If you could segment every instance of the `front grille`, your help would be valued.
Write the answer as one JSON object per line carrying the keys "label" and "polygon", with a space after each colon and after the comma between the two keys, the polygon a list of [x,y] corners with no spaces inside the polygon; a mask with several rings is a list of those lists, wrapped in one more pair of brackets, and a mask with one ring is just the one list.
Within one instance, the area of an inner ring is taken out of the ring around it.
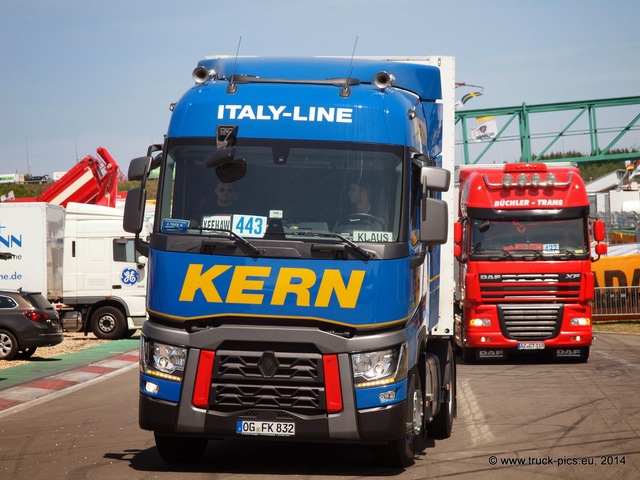
{"label": "front grille", "polygon": [[324,413],[325,400],[322,355],[314,353],[263,351],[239,351],[221,350],[216,352],[210,399],[210,409],[227,412],[256,408],[285,410],[310,415]]}
{"label": "front grille", "polygon": [[510,274],[480,274],[480,292],[483,303],[519,302],[534,301],[549,301],[565,303],[572,303],[579,300],[581,287],[581,273],[514,273]]}
{"label": "front grille", "polygon": [[543,305],[539,304],[523,305],[512,304],[510,305],[498,305],[498,315],[501,328],[503,334],[506,338],[523,341],[539,341],[553,338],[558,335],[563,315],[563,305],[549,304]]}
{"label": "front grille", "polygon": [[215,393],[213,405],[214,409],[227,411],[242,410],[249,408],[274,409],[284,409],[302,413],[319,410],[323,399],[323,389],[310,387],[295,387],[268,385],[214,385]]}

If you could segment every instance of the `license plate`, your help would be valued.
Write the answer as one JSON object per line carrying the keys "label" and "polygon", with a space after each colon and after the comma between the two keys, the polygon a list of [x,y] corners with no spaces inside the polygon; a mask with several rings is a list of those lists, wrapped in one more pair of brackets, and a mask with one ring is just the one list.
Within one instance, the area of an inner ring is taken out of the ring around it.
{"label": "license plate", "polygon": [[236,424],[236,433],[243,435],[279,436],[295,436],[295,423],[289,422],[270,422],[252,421],[238,420]]}
{"label": "license plate", "polygon": [[517,347],[519,351],[520,350],[541,350],[545,349],[545,344],[541,342],[526,342],[524,343],[519,343]]}

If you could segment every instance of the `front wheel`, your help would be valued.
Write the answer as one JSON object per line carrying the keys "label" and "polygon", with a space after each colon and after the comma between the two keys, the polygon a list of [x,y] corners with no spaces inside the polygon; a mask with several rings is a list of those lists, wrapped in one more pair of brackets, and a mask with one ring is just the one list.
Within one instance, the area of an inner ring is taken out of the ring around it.
{"label": "front wheel", "polygon": [[579,363],[583,363],[588,361],[590,354],[590,347],[583,347],[579,350],[581,350],[580,358],[577,360]]}
{"label": "front wheel", "polygon": [[127,339],[132,337],[137,331],[137,329],[126,329],[121,338],[123,339]]}
{"label": "front wheel", "polygon": [[[580,347],[576,349],[570,349],[572,354],[571,356],[558,355],[560,351],[569,349],[559,349],[554,352],[554,356],[559,360],[564,360],[576,363],[583,363],[587,362],[590,355],[590,347]],[[576,351],[580,352],[576,356]]]}
{"label": "front wheel", "polygon": [[410,378],[407,398],[406,429],[406,436],[401,439],[394,440],[385,445],[373,445],[373,456],[382,466],[391,467],[406,467],[413,464],[415,454],[419,452],[424,446],[425,433],[424,428],[424,395],[421,388],[419,377],[414,373]]}
{"label": "front wheel", "polygon": [[456,376],[456,369],[455,356],[451,342],[440,342],[434,352],[438,357],[440,361],[442,383],[441,390],[444,400],[440,406],[440,410],[435,416],[430,425],[429,430],[429,436],[440,439],[449,438],[451,434],[454,419],[457,413]]}
{"label": "front wheel", "polygon": [[169,463],[188,463],[200,460],[206,449],[208,443],[208,439],[198,438],[167,436],[154,434],[157,449],[162,459]]}
{"label": "front wheel", "polygon": [[476,348],[472,348],[466,347],[463,342],[461,349],[462,357],[465,362],[469,364],[474,363],[476,362],[477,358],[477,350]]}
{"label": "front wheel", "polygon": [[110,306],[104,306],[97,309],[93,314],[90,322],[92,331],[97,338],[113,340],[121,338],[127,329],[126,320],[123,314],[118,308]]}

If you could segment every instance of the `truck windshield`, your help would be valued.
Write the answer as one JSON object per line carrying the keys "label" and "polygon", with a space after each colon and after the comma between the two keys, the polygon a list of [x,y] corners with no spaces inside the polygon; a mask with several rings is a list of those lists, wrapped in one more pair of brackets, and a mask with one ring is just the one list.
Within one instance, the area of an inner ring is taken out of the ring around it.
{"label": "truck windshield", "polygon": [[471,220],[470,247],[472,258],[491,257],[491,259],[502,259],[530,257],[552,260],[562,258],[586,258],[589,251],[586,220],[582,218],[574,219],[523,221],[499,221],[475,219]]}
{"label": "truck windshield", "polygon": [[246,174],[236,182],[224,183],[218,178],[215,167],[209,166],[216,147],[214,139],[183,138],[169,140],[167,147],[163,188],[158,197],[161,224],[158,228],[163,232],[193,235],[225,235],[225,230],[246,238],[272,238],[314,241],[325,233],[328,238],[339,235],[355,242],[392,242],[398,240],[400,220],[403,148],[398,146],[308,141],[291,141],[256,139],[237,139],[235,160],[242,159],[246,162]]}

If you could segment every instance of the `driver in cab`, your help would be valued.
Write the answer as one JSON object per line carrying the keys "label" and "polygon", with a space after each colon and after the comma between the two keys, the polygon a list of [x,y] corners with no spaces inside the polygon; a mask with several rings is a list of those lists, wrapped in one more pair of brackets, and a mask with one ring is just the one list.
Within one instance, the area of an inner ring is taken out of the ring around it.
{"label": "driver in cab", "polygon": [[385,226],[385,222],[383,218],[375,213],[372,204],[372,194],[373,190],[369,184],[353,182],[349,186],[348,193],[349,201],[353,209],[353,213],[348,217],[354,221],[361,215],[360,223],[367,224],[377,230],[383,230]]}

